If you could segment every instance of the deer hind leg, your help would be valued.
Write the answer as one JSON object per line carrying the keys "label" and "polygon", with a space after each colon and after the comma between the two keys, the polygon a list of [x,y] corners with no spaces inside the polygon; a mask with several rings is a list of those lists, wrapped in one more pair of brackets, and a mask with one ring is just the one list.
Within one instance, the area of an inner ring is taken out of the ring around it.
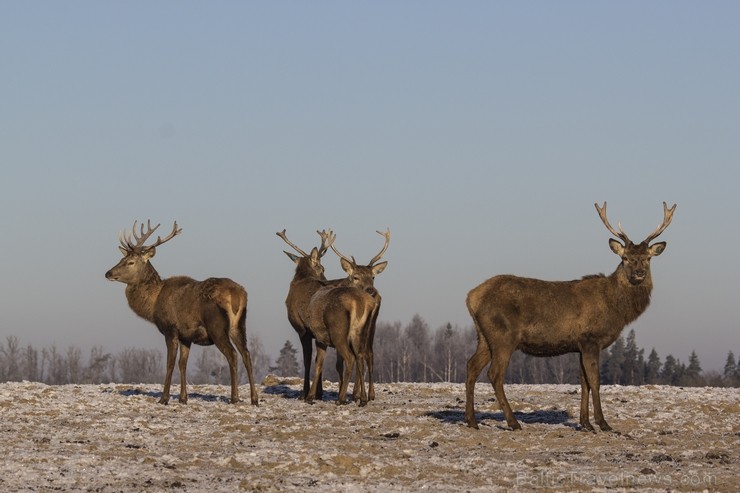
{"label": "deer hind leg", "polygon": [[612,429],[606,421],[603,415],[600,399],[600,386],[599,363],[599,352],[598,348],[594,350],[582,353],[582,366],[588,386],[592,393],[594,412],[594,419],[596,423],[602,431],[611,431]]}
{"label": "deer hind leg", "polygon": [[511,408],[504,391],[504,380],[505,374],[513,349],[504,342],[499,340],[492,348],[489,340],[489,345],[492,355],[492,361],[488,375],[497,399],[506,419],[507,423],[512,430],[520,430],[521,426],[514,416]]}
{"label": "deer hind leg", "polygon": [[580,419],[579,421],[584,431],[595,431],[589,420],[589,402],[590,388],[586,374],[582,352],[580,355],[580,373],[581,391],[580,414]]}
{"label": "deer hind leg", "polygon": [[[258,396],[254,380],[252,363],[250,353],[248,349],[246,333],[246,310],[244,310],[236,320],[234,315],[230,313],[230,338],[232,342],[236,347],[240,354],[248,376],[250,388],[250,396],[251,404],[257,406],[258,404]],[[238,380],[234,381],[238,387]]]}
{"label": "deer hind leg", "polygon": [[162,395],[158,403],[164,405],[168,404],[170,396],[170,387],[176,359],[178,346],[179,342],[177,338],[173,336],[165,336],[167,353],[166,372],[164,385]]}
{"label": "deer hind leg", "polygon": [[190,347],[190,343],[186,343],[181,341],[179,346],[180,352],[178,363],[178,367],[180,375],[180,386],[179,403],[186,404],[188,399],[187,392],[186,375],[186,371],[189,355]]}
{"label": "deer hind leg", "polygon": [[336,345],[336,351],[343,361],[343,370],[340,374],[341,381],[340,382],[339,397],[338,395],[337,405],[347,404],[346,398],[348,386],[352,371],[354,369],[356,358],[348,346],[347,342],[345,341]]}
{"label": "deer hind leg", "polygon": [[239,403],[238,385],[237,362],[237,358],[236,351],[232,345],[228,336],[219,330],[212,337],[213,342],[219,350],[225,357],[229,365],[231,381],[231,403]]}
{"label": "deer hind leg", "polygon": [[306,403],[312,404],[316,396],[317,390],[323,369],[324,360],[326,351],[326,345],[322,344],[317,341],[316,344],[316,356],[313,380],[308,394],[306,398]]}
{"label": "deer hind leg", "polygon": [[466,390],[466,399],[465,420],[468,426],[472,428],[478,429],[478,425],[475,417],[474,404],[474,393],[476,381],[482,370],[491,360],[491,354],[487,343],[484,337],[479,332],[478,337],[478,342],[476,350],[472,357],[467,361]]}

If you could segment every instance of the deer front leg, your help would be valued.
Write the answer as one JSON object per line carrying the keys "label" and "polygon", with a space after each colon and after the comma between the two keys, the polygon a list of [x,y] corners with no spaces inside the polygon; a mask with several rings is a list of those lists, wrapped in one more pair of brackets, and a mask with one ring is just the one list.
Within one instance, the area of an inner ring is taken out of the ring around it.
{"label": "deer front leg", "polygon": [[182,404],[186,404],[188,399],[186,385],[186,371],[190,348],[190,343],[180,342],[180,353],[178,365],[180,376],[180,387],[179,402]]}
{"label": "deer front leg", "polygon": [[580,422],[581,426],[584,431],[595,431],[589,420],[589,399],[590,389],[584,367],[583,356],[581,353],[580,358],[580,373],[581,391],[580,414]]}
{"label": "deer front leg", "polygon": [[168,404],[170,395],[170,390],[172,375],[173,374],[179,341],[175,336],[165,336],[167,353],[166,372],[164,386],[161,398],[157,403],[165,405]]}
{"label": "deer front leg", "polygon": [[592,393],[594,409],[594,418],[596,423],[602,431],[612,431],[611,427],[606,421],[603,415],[600,399],[600,386],[599,363],[599,351],[595,350],[587,353],[583,353],[583,365],[588,385]]}

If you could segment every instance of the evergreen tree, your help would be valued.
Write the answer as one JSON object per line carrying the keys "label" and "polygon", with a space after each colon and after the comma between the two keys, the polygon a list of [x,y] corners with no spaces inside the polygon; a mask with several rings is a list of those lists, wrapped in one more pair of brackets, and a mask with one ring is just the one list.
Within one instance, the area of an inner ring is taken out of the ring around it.
{"label": "evergreen tree", "polygon": [[736,363],[735,357],[732,351],[729,351],[726,362],[724,368],[723,379],[726,385],[733,387],[738,385],[738,367]]}
{"label": "evergreen tree", "polygon": [[693,350],[689,358],[689,364],[682,375],[681,384],[689,386],[700,386],[704,384],[703,379],[701,375],[702,371],[698,357]]}
{"label": "evergreen tree", "polygon": [[633,328],[629,333],[626,342],[624,352],[624,361],[622,365],[622,374],[621,383],[625,385],[640,385],[643,381],[643,365],[639,363],[643,353],[638,347],[636,341],[636,336]]}
{"label": "evergreen tree", "polygon": [[286,341],[276,361],[276,365],[270,369],[272,371],[276,373],[280,376],[289,377],[301,375],[297,358],[297,351],[289,340]]}
{"label": "evergreen tree", "polygon": [[606,367],[605,383],[612,384],[621,384],[622,382],[623,371],[622,370],[625,359],[625,350],[624,339],[620,336],[612,345],[609,354],[609,358]]}
{"label": "evergreen tree", "polygon": [[645,383],[650,384],[656,384],[660,382],[661,370],[662,365],[658,354],[654,348],[652,348],[647,361],[645,368]]}
{"label": "evergreen tree", "polygon": [[660,379],[663,384],[670,385],[674,385],[677,383],[677,379],[680,372],[679,369],[679,363],[670,353],[666,358],[660,375]]}

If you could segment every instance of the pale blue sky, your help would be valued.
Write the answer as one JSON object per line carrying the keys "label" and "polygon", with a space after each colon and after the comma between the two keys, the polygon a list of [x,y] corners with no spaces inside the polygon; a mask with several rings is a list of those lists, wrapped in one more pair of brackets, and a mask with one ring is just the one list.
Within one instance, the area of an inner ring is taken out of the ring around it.
{"label": "pale blue sky", "polygon": [[[685,360],[695,348],[705,369],[720,369],[729,350],[738,354],[740,268],[734,250],[740,239],[740,176],[740,3],[736,2],[305,2],[28,2],[0,3],[0,232],[0,339],[12,335],[37,346],[164,347],[157,329],[129,311],[121,284],[105,281],[104,272],[119,260],[117,232],[147,217],[167,231],[176,219],[184,233],[159,250],[153,262],[161,275],[228,276],[245,285],[249,293],[248,333],[257,333],[273,357],[286,339],[299,343],[285,316],[284,300],[293,269],[275,232],[286,228],[290,238],[305,250],[318,243],[317,229],[334,228],[339,249],[367,262],[383,244],[375,230],[391,227],[388,269],[375,281],[384,298],[380,320],[407,324],[417,312],[435,329],[448,322],[463,328],[472,325],[463,300],[470,289],[494,274],[505,273],[564,280],[599,272],[612,273],[618,262],[592,204],[606,200],[611,223],[620,221],[632,239],[641,240],[662,220],[662,201],[679,204],[673,223],[662,236],[669,248],[653,262],[653,305],[634,325],[640,345]],[[339,263],[331,253],[324,262],[330,278],[342,275]]]}

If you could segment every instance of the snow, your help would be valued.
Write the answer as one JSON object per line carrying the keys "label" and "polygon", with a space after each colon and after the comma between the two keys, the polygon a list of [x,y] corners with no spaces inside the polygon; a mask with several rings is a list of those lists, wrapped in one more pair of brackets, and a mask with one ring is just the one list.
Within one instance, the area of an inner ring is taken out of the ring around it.
{"label": "snow", "polygon": [[147,491],[215,492],[222,491],[379,492],[424,491],[529,491],[533,489],[568,491],[740,491],[737,469],[740,452],[740,389],[602,386],[602,399],[605,416],[617,433],[584,432],[577,429],[580,386],[567,385],[507,385],[507,395],[524,430],[508,431],[489,384],[479,383],[476,388],[476,409],[481,429],[473,430],[464,425],[464,384],[377,384],[377,399],[363,408],[356,405],[335,406],[337,386],[327,382],[328,400],[309,405],[299,400],[300,380],[275,381],[260,387],[260,405],[228,404],[228,386],[192,385],[187,405],[177,403],[175,387],[170,405],[158,405],[161,385],[78,385],[56,386],[25,382],[0,384],[0,431],[5,459],[0,466],[0,491],[88,491],[92,492]]}

